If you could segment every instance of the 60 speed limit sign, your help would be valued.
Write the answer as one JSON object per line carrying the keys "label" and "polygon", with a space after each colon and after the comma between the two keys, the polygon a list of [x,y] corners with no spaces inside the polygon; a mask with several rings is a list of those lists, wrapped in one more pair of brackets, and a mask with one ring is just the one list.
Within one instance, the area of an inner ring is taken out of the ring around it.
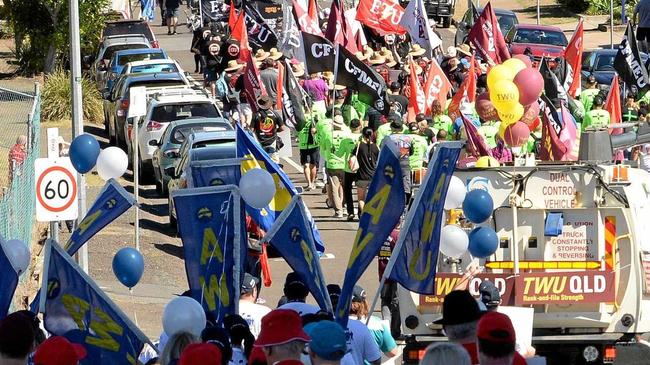
{"label": "60 speed limit sign", "polygon": [[75,220],[78,216],[76,171],[74,169],[68,157],[62,157],[60,158],[40,158],[35,161],[36,197],[36,215],[37,221],[44,222],[66,220]]}

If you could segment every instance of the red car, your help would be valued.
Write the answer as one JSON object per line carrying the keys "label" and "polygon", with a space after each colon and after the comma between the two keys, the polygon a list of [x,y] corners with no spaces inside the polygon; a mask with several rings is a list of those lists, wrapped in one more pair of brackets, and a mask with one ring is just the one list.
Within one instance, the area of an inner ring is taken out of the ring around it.
{"label": "red car", "polygon": [[568,43],[566,36],[560,28],[552,26],[535,25],[525,24],[519,24],[512,27],[505,37],[506,42],[509,46],[510,54],[524,54],[526,49],[530,49],[534,58],[534,65],[536,66],[543,56],[548,58],[552,66],[555,62],[552,61],[557,57],[562,57],[565,49]]}

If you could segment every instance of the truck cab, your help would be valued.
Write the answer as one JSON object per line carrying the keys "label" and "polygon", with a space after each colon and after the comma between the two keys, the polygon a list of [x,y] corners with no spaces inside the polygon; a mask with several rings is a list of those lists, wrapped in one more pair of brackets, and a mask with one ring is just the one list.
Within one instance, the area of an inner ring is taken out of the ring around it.
{"label": "truck cab", "polygon": [[[424,0],[424,4],[428,18],[434,20],[444,28],[449,28],[451,24],[452,18],[454,14],[456,0]],[[401,0],[400,3],[405,9],[410,0]]]}

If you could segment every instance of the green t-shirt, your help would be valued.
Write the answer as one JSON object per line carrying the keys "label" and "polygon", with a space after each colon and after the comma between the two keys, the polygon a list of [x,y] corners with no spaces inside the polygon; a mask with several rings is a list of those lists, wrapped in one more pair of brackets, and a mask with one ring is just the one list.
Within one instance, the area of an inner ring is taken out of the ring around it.
{"label": "green t-shirt", "polygon": [[325,145],[321,146],[327,151],[326,168],[331,169],[344,169],[347,160],[345,160],[341,150],[339,148],[342,141],[348,137],[350,133],[349,129],[346,128],[342,130],[333,130],[331,133],[331,137],[325,140]]}
{"label": "green t-shirt", "polygon": [[[381,145],[381,141],[387,136],[392,134],[391,128],[390,127],[390,123],[384,123],[377,128],[376,135],[376,143],[379,147]],[[402,129],[403,133],[408,133],[408,129],[406,125],[405,126],[404,124]]]}
{"label": "green t-shirt", "polygon": [[312,134],[312,127],[315,127],[314,122],[314,117],[310,115],[306,115],[306,122],[302,130],[298,131],[298,143],[299,149],[309,149],[314,148],[319,146],[317,136],[317,132]]}
{"label": "green t-shirt", "polygon": [[445,130],[447,133],[447,140],[451,140],[453,136],[453,122],[449,116],[443,114],[433,118],[433,122],[431,126],[436,136],[439,130]]}
{"label": "green t-shirt", "polygon": [[586,112],[590,111],[592,107],[593,103],[593,98],[600,93],[600,89],[586,89],[581,92],[580,96],[580,101],[583,105]]}
{"label": "green t-shirt", "polygon": [[368,105],[358,99],[358,94],[352,94],[351,99],[352,105],[356,111],[358,115],[363,116],[367,113],[366,112]]}
{"label": "green t-shirt", "polygon": [[344,171],[349,173],[353,173],[349,168],[348,162],[352,153],[359,142],[361,137],[361,133],[356,133],[350,132],[347,137],[342,140],[338,149],[337,155],[341,155],[344,161]]}
{"label": "green t-shirt", "polygon": [[586,114],[582,124],[581,129],[583,131],[588,128],[606,128],[610,123],[610,117],[609,113],[605,110],[601,109],[595,109],[591,110]]}
{"label": "green t-shirt", "polygon": [[496,143],[496,136],[499,130],[499,126],[492,122],[488,122],[481,125],[478,129],[479,133],[483,135],[486,141],[487,145],[491,148],[495,148],[497,144]]}
{"label": "green t-shirt", "polygon": [[348,126],[350,125],[350,121],[354,119],[361,119],[357,111],[352,105],[348,104],[343,104],[341,107],[342,116],[343,116],[344,123]]}
{"label": "green t-shirt", "polygon": [[316,141],[320,148],[320,157],[326,161],[328,157],[329,152],[325,146],[331,144],[332,128],[331,119],[322,119],[317,122],[316,127],[317,132],[316,135]]}
{"label": "green t-shirt", "polygon": [[409,157],[409,165],[412,170],[419,169],[423,166],[424,158],[427,152],[428,144],[426,138],[420,135],[415,134],[411,134],[412,140],[412,147],[413,153]]}

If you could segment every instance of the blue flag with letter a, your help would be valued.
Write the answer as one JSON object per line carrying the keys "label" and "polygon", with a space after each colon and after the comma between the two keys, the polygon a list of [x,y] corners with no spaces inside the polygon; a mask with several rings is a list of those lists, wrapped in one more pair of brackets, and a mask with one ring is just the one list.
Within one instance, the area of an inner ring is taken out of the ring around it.
{"label": "blue flag with letter a", "polygon": [[461,148],[461,142],[443,142],[437,148],[430,162],[425,179],[420,188],[403,224],[395,248],[394,266],[390,274],[389,278],[398,282],[410,291],[422,294],[433,294],[437,261],[439,249],[439,243],[443,209],[449,183],[454,171]]}
{"label": "blue flag with letter a", "polygon": [[145,343],[150,343],[146,337],[108,297],[81,269],[64,250],[55,242],[50,240],[46,244],[44,271],[46,274],[41,292],[45,299],[41,304],[44,309],[44,324],[47,331],[54,335],[63,336],[72,342],[84,346],[87,352],[87,357],[79,363],[85,365],[110,364],[135,364],[138,357]]}
{"label": "blue flag with letter a", "polygon": [[184,189],[173,192],[172,196],[178,219],[179,232],[183,245],[185,266],[189,285],[193,298],[202,304],[205,311],[213,314],[216,321],[221,322],[226,315],[236,313],[239,296],[239,285],[242,274],[241,269],[247,253],[246,237],[244,212],[240,205],[241,200],[238,188],[232,184],[223,186]]}
{"label": "blue flag with letter a", "polygon": [[[11,305],[18,282],[19,277],[9,261],[9,259],[0,246],[0,321],[6,316]],[[1,236],[0,239],[5,240]]]}
{"label": "blue flag with letter a", "polygon": [[241,174],[241,159],[235,159],[207,160],[203,161],[199,160],[191,162],[189,167],[192,175],[193,187],[201,187],[227,185],[238,185]]}
{"label": "blue flag with letter a", "polygon": [[[272,176],[275,182],[276,192],[274,197],[266,208],[257,209],[246,204],[246,211],[261,229],[268,232],[271,228],[282,212],[289,204],[293,196],[297,195],[297,192],[291,181],[278,165],[270,159],[269,155],[265,152],[253,137],[237,125],[237,157],[248,159],[241,162],[241,173],[244,174],[249,170],[256,168],[261,168],[267,170]],[[315,240],[315,245],[318,252],[324,252],[324,245],[314,221],[308,212],[309,225]]]}
{"label": "blue flag with letter a", "polygon": [[309,219],[300,195],[294,195],[289,203],[271,229],[262,240],[269,243],[278,251],[293,270],[298,273],[306,284],[321,309],[332,312],[331,303],[327,292],[325,279],[323,275],[318,255],[314,243],[313,232],[309,223]]}
{"label": "blue flag with letter a", "polygon": [[359,218],[359,227],[352,248],[346,271],[341,293],[335,314],[338,322],[346,328],[352,295],[354,286],[378,253],[382,245],[391,232],[398,223],[405,207],[405,200],[404,185],[397,146],[387,138],[380,152],[375,173],[368,189],[365,207]]}

